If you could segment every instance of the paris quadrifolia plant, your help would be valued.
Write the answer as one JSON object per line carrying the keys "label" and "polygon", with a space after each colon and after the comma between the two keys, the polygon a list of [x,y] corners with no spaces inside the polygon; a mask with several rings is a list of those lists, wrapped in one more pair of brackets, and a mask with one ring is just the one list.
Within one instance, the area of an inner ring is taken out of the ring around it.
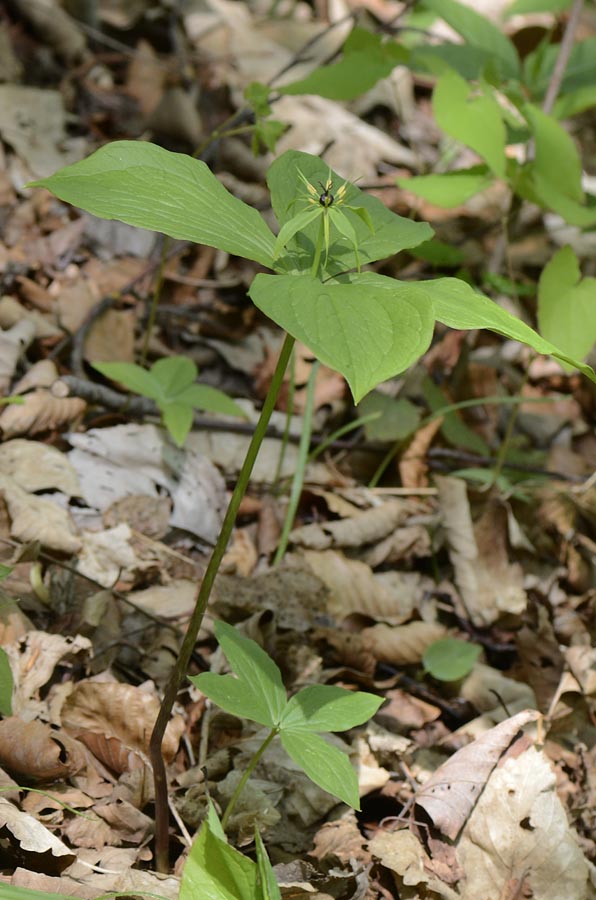
{"label": "paris quadrifolia plant", "polygon": [[[144,142],[117,142],[33,185],[50,189],[56,196],[95,215],[162,232],[174,238],[195,241],[253,261],[268,271],[256,275],[248,292],[254,304],[286,333],[275,372],[200,588],[180,653],[167,685],[150,744],[156,795],[156,864],[161,871],[167,870],[169,817],[166,774],[161,749],[163,735],[202,622],[216,574],[227,545],[296,340],[303,342],[320,361],[344,375],[357,403],[377,385],[409,368],[428,349],[436,322],[459,329],[488,329],[555,357],[596,381],[593,369],[572,358],[461,279],[445,278],[422,282],[403,282],[366,270],[366,266],[432,239],[431,226],[402,218],[329,168],[319,157],[288,150],[271,164],[267,178],[280,235],[276,237],[258,211],[231,195],[203,162]],[[220,624],[217,633],[236,676],[199,676],[198,686],[218,704],[269,728],[267,741],[278,735],[286,750],[314,780],[343,800],[358,805],[349,763],[317,733],[347,728],[373,713],[379,703],[367,695],[337,693],[335,688],[307,688],[288,702],[276,667],[262,655],[240,643],[233,628]],[[205,878],[206,859],[226,846],[222,830],[211,815],[199,837],[199,870]],[[238,871],[262,885],[252,897],[275,897],[267,865],[233,857]],[[197,897],[229,896],[207,891],[202,882]],[[341,777],[329,780],[321,777],[323,770]]]}

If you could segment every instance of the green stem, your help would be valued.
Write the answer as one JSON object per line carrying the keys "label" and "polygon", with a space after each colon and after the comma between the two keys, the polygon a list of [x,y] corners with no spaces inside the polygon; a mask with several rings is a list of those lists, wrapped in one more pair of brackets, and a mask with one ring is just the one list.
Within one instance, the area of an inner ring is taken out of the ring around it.
{"label": "green stem", "polygon": [[320,219],[319,229],[311,271],[311,275],[315,278],[317,277],[319,269],[324,240],[324,214]]}
{"label": "green stem", "polygon": [[266,749],[278,733],[278,728],[273,728],[268,736],[253,756],[249,765],[240,780],[226,808],[221,821],[222,828],[225,830],[232,812],[244,787]]}
{"label": "green stem", "polygon": [[169,859],[168,846],[168,827],[169,823],[167,783],[165,766],[162,754],[162,741],[179,688],[186,675],[189,662],[211,593],[215,578],[231,536],[240,504],[245,494],[258,452],[266,434],[268,424],[275,405],[294,344],[294,337],[286,335],[267,395],[226,512],[219,536],[204,574],[178,658],[170,675],[150,740],[149,753],[154,775],[155,789],[156,842],[155,847],[157,871],[168,872]]}
{"label": "green stem", "polygon": [[303,426],[300,439],[297,464],[292,483],[290,497],[279,544],[273,562],[274,567],[280,564],[286,551],[304,482],[304,476],[308,458],[312,428],[312,422],[314,407],[315,382],[320,363],[317,359],[312,367],[307,387],[305,408],[303,418]]}
{"label": "green stem", "polygon": [[273,491],[276,495],[279,491],[279,483],[281,478],[281,474],[289,440],[294,406],[295,384],[295,354],[292,354],[290,362],[290,373],[289,377],[285,426],[280,448],[275,474],[273,481]]}

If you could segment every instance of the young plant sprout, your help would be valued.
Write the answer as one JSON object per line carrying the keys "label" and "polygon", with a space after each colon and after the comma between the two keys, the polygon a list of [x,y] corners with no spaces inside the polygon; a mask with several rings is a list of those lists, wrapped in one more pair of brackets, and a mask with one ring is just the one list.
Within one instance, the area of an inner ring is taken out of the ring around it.
{"label": "young plant sprout", "polygon": [[278,257],[285,246],[293,236],[319,218],[320,226],[311,272],[314,277],[318,274],[322,247],[324,243],[325,251],[324,267],[327,265],[330,243],[330,224],[352,244],[356,258],[358,272],[360,272],[360,263],[357,238],[354,228],[344,210],[349,210],[359,216],[374,235],[374,228],[369,212],[363,207],[358,207],[345,204],[348,184],[347,180],[332,194],[333,182],[330,171],[324,186],[320,181],[321,192],[297,169],[298,174],[307,189],[309,196],[300,198],[308,204],[308,208],[299,213],[283,225],[276,240],[273,255],[274,259]]}

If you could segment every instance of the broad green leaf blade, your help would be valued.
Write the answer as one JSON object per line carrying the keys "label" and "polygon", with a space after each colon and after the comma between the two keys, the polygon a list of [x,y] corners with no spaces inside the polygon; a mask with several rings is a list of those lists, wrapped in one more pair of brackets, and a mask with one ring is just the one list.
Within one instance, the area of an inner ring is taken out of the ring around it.
{"label": "broad green leaf blade", "polygon": [[343,57],[339,62],[320,67],[303,79],[281,86],[278,91],[283,94],[314,94],[334,100],[350,100],[360,96],[371,88],[380,80],[389,76],[397,65],[406,64],[409,58],[409,53],[405,48],[393,43],[384,43],[380,37],[355,27],[343,48]]}
{"label": "broad green leaf blade", "polygon": [[230,398],[223,392],[207,385],[195,384],[182,391],[177,397],[178,401],[199,409],[209,412],[219,413],[226,415],[246,418],[246,414],[240,405]]}
{"label": "broad green leaf blade", "polygon": [[288,754],[304,771],[313,782],[329,793],[356,809],[360,809],[358,781],[354,770],[347,755],[327,742],[319,735],[313,733],[300,731],[286,731],[280,734],[282,745]]}
{"label": "broad green leaf blade", "polygon": [[543,12],[560,13],[572,6],[573,0],[516,0],[507,8],[506,13],[507,18],[518,15],[526,15],[529,13],[538,13]]}
{"label": "broad green leaf blade", "polygon": [[552,179],[542,176],[530,165],[526,167],[516,185],[516,191],[522,197],[542,207],[558,214],[568,223],[582,228],[590,228],[596,224],[596,197],[588,195],[585,204],[579,203],[560,191]]}
{"label": "broad green leaf blade", "polygon": [[288,729],[292,731],[301,730],[316,732],[329,731],[343,731],[368,721],[377,711],[384,699],[365,692],[354,692],[331,685],[313,685],[303,689],[290,699],[280,722],[281,733]]}
{"label": "broad green leaf blade", "polygon": [[[485,328],[528,345],[541,354],[550,355],[578,369],[592,381],[596,383],[596,374],[592,368],[570,357],[554,345],[540,336],[531,328],[463,281],[455,278],[440,278],[415,285],[418,290],[424,290],[433,307],[436,319],[449,327],[465,330]],[[373,286],[392,294],[397,284],[394,280],[374,273],[366,272],[358,276],[358,283]]]}
{"label": "broad green leaf blade", "polygon": [[7,654],[4,650],[0,648],[0,715],[5,716],[12,716],[13,675]]}
{"label": "broad green leaf blade", "polygon": [[482,157],[498,177],[505,178],[506,172],[506,131],[499,105],[491,94],[475,88],[453,71],[447,71],[438,79],[432,98],[433,111],[438,124],[444,131],[471,148]]}
{"label": "broad green leaf blade", "polygon": [[230,675],[220,675],[213,673],[202,673],[196,676],[189,676],[189,680],[194,684],[213,702],[223,710],[240,718],[248,719],[271,728],[274,727],[269,704],[261,692],[255,691],[250,683]]}
{"label": "broad green leaf blade", "polygon": [[190,358],[183,356],[172,356],[163,358],[154,363],[151,368],[151,373],[160,386],[162,400],[166,402],[180,399],[178,395],[182,390],[193,383],[197,377],[198,373],[196,365]]}
{"label": "broad green leaf blade", "polygon": [[444,681],[457,681],[470,673],[482,650],[481,646],[455,638],[445,638],[434,642],[425,651],[422,658],[423,667],[435,678]]}
{"label": "broad green leaf blade", "polygon": [[531,168],[540,178],[553,183],[558,191],[576,203],[582,203],[584,195],[581,183],[582,171],[581,161],[574,141],[559,122],[553,117],[546,114],[539,108],[527,103],[523,111],[533,133],[535,141],[535,155]]}
{"label": "broad green leaf blade", "polygon": [[63,169],[48,178],[33,182],[32,186],[45,187],[61,199],[104,219],[116,219],[135,226],[162,232],[176,238],[213,246],[239,256],[254,260],[272,269],[274,237],[258,212],[230,194],[204,163],[184,154],[174,153],[147,142],[119,141],[104,146],[86,159]]}
{"label": "broad green leaf blade", "polygon": [[408,191],[423,199],[437,206],[445,208],[451,208],[465,203],[469,198],[486,189],[493,183],[493,177],[485,167],[478,166],[467,170],[463,170],[437,175],[418,176],[397,179],[397,183],[402,190]]}
{"label": "broad green leaf blade", "polygon": [[271,718],[264,724],[277,725],[287,703],[287,696],[279,668],[267,653],[254,641],[246,637],[233,627],[219,619],[215,624],[215,635],[226,656],[231,668],[239,678],[248,684],[256,695],[262,697]]}
{"label": "broad green leaf blade", "polygon": [[183,403],[171,402],[165,403],[158,401],[158,405],[162,415],[163,423],[177,446],[182,447],[192,427],[193,419],[193,411],[191,406]]}
{"label": "broad green leaf blade", "polygon": [[582,360],[592,348],[596,340],[596,278],[587,277],[582,280],[578,261],[572,247],[566,246],[558,251],[543,270],[538,284],[538,322],[541,334],[548,340],[556,341],[558,346],[569,355]]}
{"label": "broad green leaf blade", "polygon": [[118,382],[137,394],[156,400],[160,395],[160,387],[151,373],[136,364],[123,362],[92,363],[92,367],[111,380]]}
{"label": "broad green leaf blade", "polygon": [[[432,237],[433,232],[429,224],[413,222],[391,212],[379,200],[364,193],[352,184],[348,184],[343,209],[353,225],[356,235],[360,260],[362,265],[393,255],[401,250],[413,247]],[[312,185],[325,184],[330,177],[335,187],[342,185],[345,181],[320,158],[302,152],[290,150],[281,155],[269,169],[267,178],[271,193],[273,209],[281,227],[292,217],[293,202],[299,199],[307,199],[310,195],[300,177],[300,171]],[[281,257],[286,270],[290,268],[303,272],[310,272],[319,223],[314,221],[288,243],[287,256]],[[332,242],[327,273],[334,274],[346,271],[357,266],[356,256],[352,247],[343,241]],[[370,224],[350,210],[350,206],[363,207],[370,215]]]}
{"label": "broad green leaf blade", "polygon": [[457,279],[445,278],[425,283],[434,306],[437,321],[457,329],[468,329],[485,328],[526,344],[541,354],[550,355],[578,369],[592,381],[596,383],[596,374],[591,367],[584,364],[569,356],[562,350],[539,335],[522,321],[512,315],[485,296],[475,291],[464,282]]}
{"label": "broad green leaf blade", "polygon": [[227,843],[227,838],[223,829],[218,815],[212,800],[209,799],[208,803],[206,820],[210,830],[212,832],[213,836]]}
{"label": "broad green leaf blade", "polygon": [[211,831],[207,822],[204,822],[197,837],[193,843],[183,870],[180,889],[179,900],[246,900],[254,900],[257,896],[257,864],[214,835]]}
{"label": "broad green leaf blade", "polygon": [[255,305],[280,326],[311,349],[322,362],[345,376],[356,402],[380,383],[407,369],[429,346],[433,329],[433,311],[426,287],[386,280],[394,285],[393,292],[369,286],[357,275],[350,276],[350,283],[323,283],[306,274],[299,276],[269,276],[258,274],[251,287],[250,295]]}
{"label": "broad green leaf blade", "polygon": [[514,46],[490,19],[467,6],[452,0],[424,0],[424,6],[437,14],[463,37],[466,43],[483,50],[498,64],[501,74],[507,78],[516,78],[519,74],[519,60]]}
{"label": "broad green leaf blade", "polygon": [[[491,452],[490,448],[477,432],[470,428],[461,417],[459,411],[454,410],[443,414],[442,419],[441,433],[451,445],[460,449],[470,450],[482,456],[490,456]],[[450,403],[442,389],[437,385],[433,379],[427,376],[423,380],[421,385],[422,393],[432,413],[439,413]]]}
{"label": "broad green leaf blade", "polygon": [[596,105],[596,84],[582,86],[576,90],[562,96],[557,99],[553,108],[553,116],[558,120],[571,118]]}
{"label": "broad green leaf blade", "polygon": [[258,887],[261,892],[259,900],[270,900],[281,900],[281,893],[274,874],[273,870],[260,834],[257,828],[255,828],[255,843],[258,872]]}
{"label": "broad green leaf blade", "polygon": [[421,409],[405,398],[395,398],[378,391],[372,391],[361,402],[358,406],[358,414],[364,416],[377,412],[379,417],[365,425],[365,433],[368,441],[396,442],[404,439],[416,431],[421,418]]}

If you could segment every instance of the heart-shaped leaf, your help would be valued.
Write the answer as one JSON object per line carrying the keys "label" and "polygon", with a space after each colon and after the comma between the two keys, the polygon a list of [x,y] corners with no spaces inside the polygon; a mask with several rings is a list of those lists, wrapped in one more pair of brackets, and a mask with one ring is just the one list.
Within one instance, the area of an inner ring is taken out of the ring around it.
{"label": "heart-shaped leaf", "polygon": [[433,329],[433,308],[425,287],[414,284],[406,284],[384,279],[394,285],[394,291],[387,291],[384,285],[379,289],[360,281],[360,276],[354,275],[345,283],[323,283],[307,274],[299,276],[268,276],[260,274],[256,276],[250,291],[253,302],[274,321],[311,349],[322,362],[344,375],[357,402],[378,384],[408,368],[429,346]]}

